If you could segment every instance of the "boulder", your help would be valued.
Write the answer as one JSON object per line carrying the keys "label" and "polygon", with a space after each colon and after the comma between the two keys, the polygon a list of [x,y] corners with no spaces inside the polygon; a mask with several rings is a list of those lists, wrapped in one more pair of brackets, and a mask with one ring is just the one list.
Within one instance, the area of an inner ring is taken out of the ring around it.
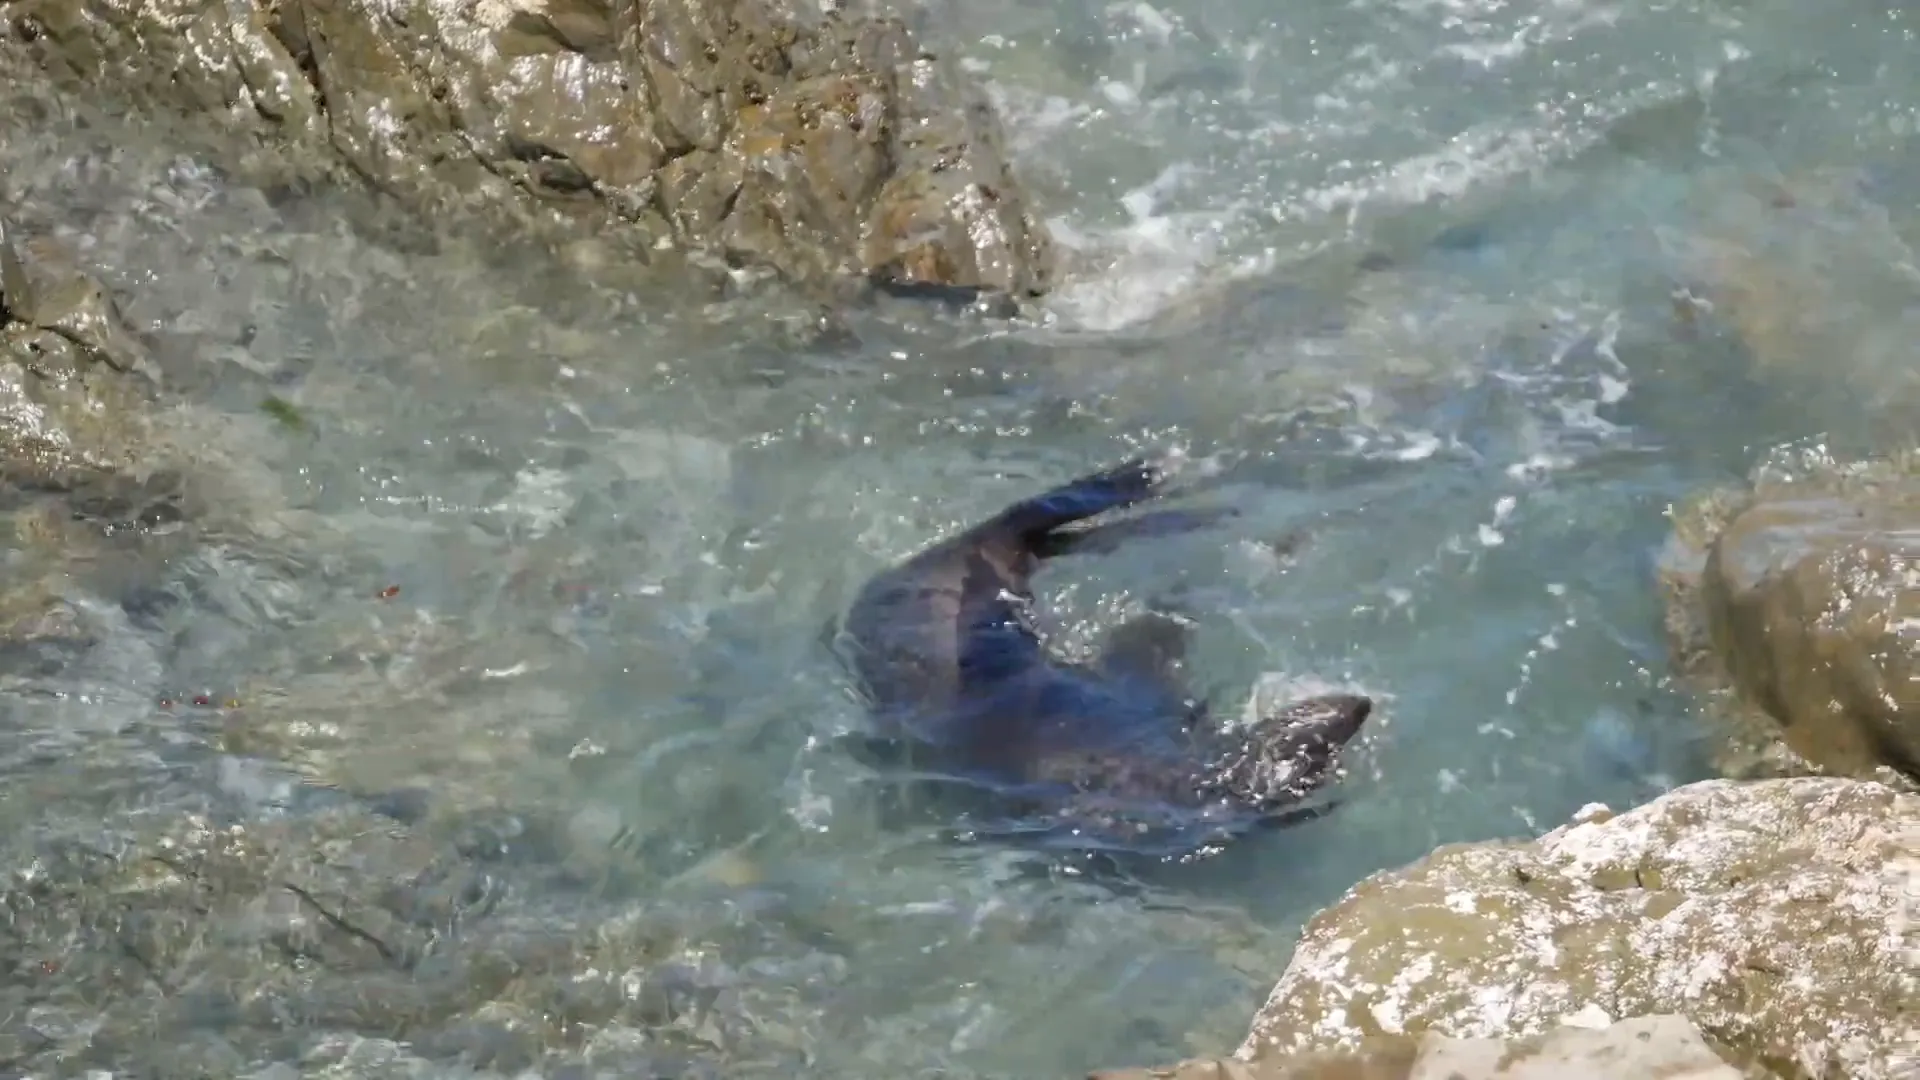
{"label": "boulder", "polygon": [[1372,1036],[1352,1050],[1317,1052],[1245,1062],[1214,1060],[1187,1061],[1170,1069],[1135,1069],[1094,1073],[1089,1080],[1497,1080],[1644,1080],[1650,1076],[1673,1080],[1740,1080],[1741,1073],[1724,1062],[1710,1049],[1695,1026],[1683,1017],[1668,1015],[1630,1019],[1596,1028],[1570,1024],[1525,1039],[1458,1039],[1433,1034]]}
{"label": "boulder", "polygon": [[861,274],[894,284],[931,285],[1023,296],[1045,292],[1053,272],[1052,244],[1005,157],[1001,124],[980,90],[916,42],[897,20],[840,14],[806,16],[768,0],[243,0],[212,4],[193,0],[10,0],[7,24],[45,70],[88,93],[109,84],[130,103],[187,109],[264,137],[270,163],[299,177],[357,177],[439,218],[471,209],[579,235],[622,235],[629,258],[672,245],[801,282],[837,282]]}
{"label": "boulder", "polygon": [[1911,454],[1849,466],[1815,452],[1788,456],[1758,471],[1750,490],[1710,493],[1675,511],[1675,533],[1662,565],[1669,629],[1681,667],[1722,698],[1713,714],[1728,721],[1731,737],[1720,753],[1722,770],[1733,776],[1820,772],[1874,778],[1898,785],[1920,775],[1920,689],[1920,580],[1912,570],[1920,542],[1920,457]]}
{"label": "boulder", "polygon": [[1405,869],[1374,875],[1314,919],[1235,1058],[1243,1065],[1279,1055],[1357,1048],[1373,1036],[1432,1033],[1462,1039],[1525,1038],[1551,1031],[1566,1019],[1678,1014],[1698,1025],[1724,1059],[1755,1074],[1805,1080],[1830,1077],[1883,1080],[1909,1077],[1919,1030],[1907,921],[1920,881],[1920,798],[1876,783],[1842,778],[1802,777],[1748,782],[1718,780],[1692,784],[1617,817],[1597,806],[1535,841],[1447,845]]}

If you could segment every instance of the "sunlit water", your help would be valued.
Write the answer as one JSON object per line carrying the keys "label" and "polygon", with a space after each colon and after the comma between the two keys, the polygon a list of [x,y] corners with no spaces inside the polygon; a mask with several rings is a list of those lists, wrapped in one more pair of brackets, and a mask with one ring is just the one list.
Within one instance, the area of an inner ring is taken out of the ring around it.
{"label": "sunlit water", "polygon": [[[1362,1],[1343,5],[950,3],[919,11],[929,37],[959,44],[1006,109],[1017,153],[1070,249],[1071,275],[1042,323],[1016,327],[897,308],[849,315],[857,345],[780,349],[763,327],[725,327],[481,261],[461,243],[381,243],[349,224],[365,207],[321,194],[268,200],[133,129],[10,119],[7,181],[114,286],[253,484],[221,494],[228,517],[280,523],[230,529],[159,567],[132,598],[76,579],[70,594],[100,640],[58,667],[9,676],[6,828],[186,806],[244,818],[294,804],[276,762],[361,794],[425,787],[450,808],[534,807],[565,822],[569,844],[624,863],[635,895],[701,880],[744,896],[794,966],[720,955],[751,977],[826,980],[812,1069],[817,1076],[1054,1075],[1228,1047],[1285,961],[1300,921],[1360,878],[1450,841],[1537,833],[1593,800],[1625,806],[1701,774],[1687,702],[1668,687],[1651,566],[1672,500],[1742,473],[1771,445],[1828,432],[1845,449],[1870,448],[1885,429],[1854,422],[1876,391],[1875,344],[1903,338],[1911,314],[1915,104],[1906,14],[1874,5]],[[1138,605],[1171,601],[1198,616],[1197,678],[1233,711],[1263,679],[1274,693],[1357,686],[1382,702],[1331,816],[1122,891],[1056,873],[1000,846],[958,848],[875,824],[865,771],[823,744],[861,718],[821,635],[867,572],[1011,500],[1137,450],[1169,446],[1239,464],[1234,524],[1050,569],[1046,614],[1071,648]],[[1751,340],[1677,317],[1672,293],[1702,272],[1688,237],[1729,234],[1784,265],[1818,260],[1819,302],[1851,305],[1794,339],[1832,352],[1828,373],[1756,377]],[[252,757],[215,753],[196,694],[234,703],[260,733]],[[297,429],[258,408],[270,393],[299,410]],[[1813,176],[1825,200],[1767,195]]]}

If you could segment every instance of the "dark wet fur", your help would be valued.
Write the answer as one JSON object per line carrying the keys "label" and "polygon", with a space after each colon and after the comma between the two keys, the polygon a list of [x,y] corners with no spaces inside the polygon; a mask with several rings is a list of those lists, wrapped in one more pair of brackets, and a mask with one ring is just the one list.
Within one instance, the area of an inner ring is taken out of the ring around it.
{"label": "dark wet fur", "polygon": [[917,773],[922,800],[981,823],[989,835],[1066,837],[1091,848],[1128,850],[1165,833],[1183,835],[1187,854],[1209,830],[1223,838],[1255,824],[1290,824],[1325,812],[1302,803],[1333,776],[1340,749],[1360,731],[1373,703],[1359,695],[1331,695],[1293,703],[1247,730],[1219,733],[1182,678],[1188,631],[1183,621],[1167,614],[1145,614],[1112,629],[1094,661],[1074,664],[1048,650],[1031,625],[1032,577],[1047,560],[1064,555],[1110,551],[1120,543],[1203,528],[1233,514],[1226,509],[1163,509],[1100,523],[1092,520],[1165,494],[1165,474],[1148,460],[1133,460],[1026,500],[876,575],[863,587],[843,622],[844,653],[867,699],[874,730],[846,741],[849,749],[880,770]]}

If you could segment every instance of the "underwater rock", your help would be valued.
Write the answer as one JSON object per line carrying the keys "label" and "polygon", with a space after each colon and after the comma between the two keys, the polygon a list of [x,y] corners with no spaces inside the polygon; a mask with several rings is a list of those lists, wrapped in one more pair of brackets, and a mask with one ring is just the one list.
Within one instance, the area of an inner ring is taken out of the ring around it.
{"label": "underwater rock", "polygon": [[1622,815],[1597,807],[1535,841],[1448,845],[1404,869],[1374,875],[1313,919],[1231,1067],[1282,1055],[1356,1048],[1372,1036],[1430,1033],[1465,1039],[1523,1038],[1551,1031],[1570,1016],[1676,1014],[1693,1021],[1725,1060],[1759,1075],[1895,1080],[1909,1064],[1915,1034],[1910,946],[1900,935],[1920,867],[1920,798],[1865,780],[1803,777],[1749,782],[1718,780],[1688,785]]}
{"label": "underwater rock", "polygon": [[1675,532],[1662,570],[1671,640],[1681,668],[1719,697],[1712,715],[1731,730],[1719,764],[1728,775],[1774,775],[1813,772],[1872,778],[1904,787],[1920,775],[1920,637],[1913,614],[1920,609],[1920,585],[1911,568],[1920,548],[1920,456],[1908,454],[1849,466],[1817,451],[1783,458],[1759,470],[1749,491],[1710,492],[1674,512]]}
{"label": "underwater rock", "polygon": [[0,220],[0,475],[12,484],[46,487],[63,487],[81,474],[107,473],[136,464],[145,435],[143,411],[154,401],[153,368],[101,283],[78,268],[67,251],[50,238],[23,236],[18,228]]}
{"label": "underwater rock", "polygon": [[0,221],[0,546],[10,554],[9,581],[0,593],[0,649],[23,641],[14,631],[33,620],[26,611],[57,601],[59,590],[76,585],[112,597],[153,582],[168,560],[182,553],[193,534],[188,519],[201,516],[207,504],[195,491],[221,489],[220,457],[203,445],[186,450],[151,358],[101,281],[80,267],[69,247],[49,235],[29,235],[12,221]]}
{"label": "underwater rock", "polygon": [[1054,272],[1052,242],[1005,157],[1000,122],[981,90],[921,46],[898,20],[840,15],[808,16],[772,0],[502,0],[375,3],[370,0],[250,0],[214,5],[188,0],[117,0],[76,6],[61,0],[17,0],[6,7],[12,34],[57,79],[92,92],[107,72],[127,103],[209,114],[229,127],[270,134],[296,174],[362,180],[438,217],[488,207],[524,225],[571,223],[576,237],[624,225],[635,260],[662,245],[708,253],[732,267],[769,269],[792,281],[840,281],[873,274],[887,281],[990,290],[1018,297],[1044,293]]}
{"label": "underwater rock", "polygon": [[1896,445],[1907,438],[1920,405],[1920,377],[1911,361],[1911,341],[1920,324],[1920,285],[1913,249],[1901,234],[1897,200],[1878,201],[1864,171],[1843,166],[1779,173],[1771,162],[1735,162],[1702,172],[1688,206],[1688,225],[1659,229],[1659,242],[1673,274],[1684,286],[1673,297],[1673,329],[1694,343],[1725,334],[1737,347],[1746,372],[1786,416],[1817,417],[1816,427],[1846,425],[1848,438],[1866,437],[1876,447]]}
{"label": "underwater rock", "polygon": [[1679,1080],[1739,1080],[1741,1073],[1724,1062],[1709,1048],[1696,1027],[1682,1016],[1666,1015],[1629,1019],[1597,1027],[1571,1023],[1525,1039],[1453,1038],[1432,1034],[1371,1036],[1352,1050],[1306,1053],[1245,1063],[1214,1060],[1187,1061],[1171,1069],[1138,1069],[1094,1073],[1090,1080],[1448,1080],[1640,1080],[1656,1076]]}
{"label": "underwater rock", "polygon": [[[81,832],[42,824],[11,838],[0,858],[0,1012],[21,1019],[0,1033],[0,1070],[10,1075],[75,1075],[91,1068],[159,1075],[385,1075],[457,1061],[483,1075],[566,1075],[588,1064],[611,1075],[795,1076],[807,1052],[803,1036],[835,969],[814,961],[807,978],[784,979],[778,935],[693,904],[626,901],[562,889],[532,875],[463,856],[440,836],[345,806],[309,816],[225,826],[191,815],[156,815],[134,827]],[[757,958],[758,979],[717,959],[714,952]]]}
{"label": "underwater rock", "polygon": [[231,419],[183,401],[170,390],[146,344],[123,317],[116,296],[75,254],[84,241],[69,245],[43,224],[31,231],[19,227],[18,218],[48,216],[23,200],[0,226],[0,537],[12,554],[10,589],[27,581],[60,579],[113,599],[155,586],[170,561],[186,553],[209,526],[264,535],[285,526],[286,501],[277,479],[257,465],[258,445],[244,442]]}

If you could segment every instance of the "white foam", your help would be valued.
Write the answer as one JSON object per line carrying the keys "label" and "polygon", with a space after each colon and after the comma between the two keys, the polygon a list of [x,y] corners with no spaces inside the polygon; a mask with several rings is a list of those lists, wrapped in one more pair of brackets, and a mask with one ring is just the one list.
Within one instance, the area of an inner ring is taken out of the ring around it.
{"label": "white foam", "polygon": [[[1169,209],[1188,188],[1206,177],[1203,169],[1178,161],[1161,170],[1152,180],[1124,193],[1118,200],[1131,220],[1124,226],[1084,229],[1068,218],[1050,221],[1056,240],[1089,269],[1054,292],[1048,307],[1055,317],[1073,328],[1099,332],[1122,328],[1158,314],[1172,300],[1191,291],[1208,275],[1202,272],[1221,255],[1238,212],[1233,206],[1187,210]],[[1103,83],[1103,91],[1118,104],[1126,89],[1121,84]]]}
{"label": "white foam", "polygon": [[1098,235],[1081,232],[1065,221],[1053,222],[1056,238],[1066,247],[1077,250],[1083,260],[1098,266],[1098,270],[1065,284],[1053,294],[1048,309],[1055,317],[1073,328],[1097,332],[1117,330],[1153,317],[1204,281],[1202,269],[1218,250],[1219,219],[1211,215],[1140,215],[1142,200],[1132,199],[1133,225]]}

